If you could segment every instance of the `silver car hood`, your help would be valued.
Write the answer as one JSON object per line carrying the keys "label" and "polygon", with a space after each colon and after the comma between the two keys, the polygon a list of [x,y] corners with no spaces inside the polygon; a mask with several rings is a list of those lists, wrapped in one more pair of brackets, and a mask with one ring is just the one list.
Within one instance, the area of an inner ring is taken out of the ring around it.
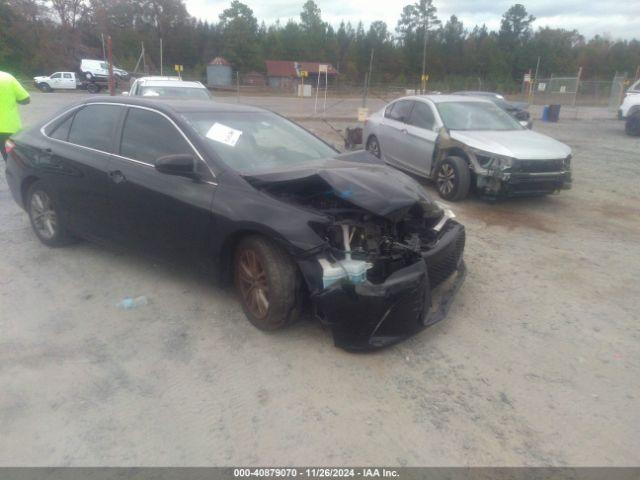
{"label": "silver car hood", "polygon": [[526,129],[521,130],[497,131],[479,131],[451,130],[449,134],[451,138],[472,148],[504,156],[520,159],[553,159],[564,158],[571,154],[571,148],[568,146],[545,135]]}

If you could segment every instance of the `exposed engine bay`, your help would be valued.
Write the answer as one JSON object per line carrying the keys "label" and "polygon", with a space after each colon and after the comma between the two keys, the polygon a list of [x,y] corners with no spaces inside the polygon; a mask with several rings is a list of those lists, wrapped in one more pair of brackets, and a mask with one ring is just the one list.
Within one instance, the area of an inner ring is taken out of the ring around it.
{"label": "exposed engine bay", "polygon": [[[323,271],[322,285],[326,288],[339,281],[348,281],[356,285],[367,280],[375,284],[383,282],[395,271],[422,259],[422,255],[436,246],[447,221],[456,217],[451,210],[430,200],[421,192],[403,191],[404,196],[411,194],[411,201],[406,200],[394,211],[377,211],[363,206],[364,195],[361,188],[356,196],[357,182],[336,188],[336,184],[320,174],[302,178],[263,185],[263,191],[286,202],[320,211],[327,216],[327,222],[323,224],[316,223],[311,226],[317,234],[327,242],[327,250],[318,259]],[[368,192],[375,202],[385,192]],[[391,200],[386,197],[383,202],[387,203]],[[397,180],[387,177],[387,181]]]}
{"label": "exposed engine bay", "polygon": [[[395,343],[444,318],[454,296],[464,280],[465,270],[463,259],[465,232],[449,209],[432,201],[420,185],[404,174],[384,165],[335,160],[323,162],[321,166],[310,165],[307,169],[286,170],[246,178],[254,187],[273,198],[309,211],[308,225],[318,238],[320,246],[297,257],[298,265],[305,279],[317,316],[331,327],[336,345],[349,350],[365,350]],[[433,309],[433,289],[451,278],[451,284]]]}

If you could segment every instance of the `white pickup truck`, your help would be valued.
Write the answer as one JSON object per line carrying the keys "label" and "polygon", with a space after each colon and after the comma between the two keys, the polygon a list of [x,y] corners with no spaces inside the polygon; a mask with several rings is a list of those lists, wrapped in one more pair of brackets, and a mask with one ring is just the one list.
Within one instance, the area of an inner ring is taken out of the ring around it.
{"label": "white pickup truck", "polygon": [[40,76],[32,77],[37,88],[46,93],[56,90],[62,90],[85,89],[91,93],[97,93],[103,88],[107,87],[107,81],[86,81],[84,80],[80,81],[75,72],[56,72],[48,76]]}
{"label": "white pickup truck", "polygon": [[39,76],[33,77],[36,87],[45,92],[49,92],[60,89],[76,89],[79,85],[74,72],[56,72],[48,76]]}

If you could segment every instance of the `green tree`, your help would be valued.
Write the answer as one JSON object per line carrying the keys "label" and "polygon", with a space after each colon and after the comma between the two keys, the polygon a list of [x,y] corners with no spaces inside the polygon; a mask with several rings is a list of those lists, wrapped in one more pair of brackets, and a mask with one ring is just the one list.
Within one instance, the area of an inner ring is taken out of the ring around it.
{"label": "green tree", "polygon": [[229,8],[225,9],[220,16],[220,26],[224,43],[223,54],[228,61],[239,71],[245,72],[259,67],[260,62],[258,44],[258,24],[252,10],[245,4],[237,0],[233,0]]}
{"label": "green tree", "polygon": [[[437,9],[433,4],[433,0],[419,0],[413,4],[407,5],[404,8],[397,26],[396,30],[399,36],[399,40],[404,50],[406,60],[410,71],[415,72],[415,66],[420,62],[422,66],[421,72],[424,74],[427,70],[427,49],[429,37],[429,32],[439,26],[441,22],[436,15]],[[422,51],[421,59],[419,60],[417,52]]]}
{"label": "green tree", "polygon": [[506,60],[511,66],[511,74],[514,79],[521,77],[524,71],[532,67],[532,58],[530,47],[530,40],[532,36],[532,30],[531,26],[535,19],[533,15],[528,14],[523,4],[513,4],[504,14],[501,21],[501,26],[498,34],[499,44],[503,50]]}

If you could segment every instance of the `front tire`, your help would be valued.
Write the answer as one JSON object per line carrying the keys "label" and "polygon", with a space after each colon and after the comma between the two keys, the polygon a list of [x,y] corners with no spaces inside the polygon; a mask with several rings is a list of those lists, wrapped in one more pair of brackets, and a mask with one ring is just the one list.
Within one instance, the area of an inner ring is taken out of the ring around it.
{"label": "front tire", "polygon": [[46,245],[52,247],[57,247],[67,245],[73,241],[67,230],[57,204],[48,188],[40,181],[36,181],[29,189],[27,196],[27,201],[26,205],[33,230],[40,241]]}
{"label": "front tire", "polygon": [[42,92],[47,93],[51,92],[52,90],[52,88],[46,83],[42,82],[38,84],[38,87]]}
{"label": "front tire", "polygon": [[634,136],[640,136],[640,110],[635,112],[626,119],[625,126],[625,131],[627,135]]}
{"label": "front tire", "polygon": [[250,322],[259,329],[269,331],[281,329],[294,322],[299,317],[302,301],[300,275],[293,260],[281,247],[271,240],[261,236],[251,236],[243,239],[235,250],[234,259],[234,283],[245,314]]}
{"label": "front tire", "polygon": [[435,173],[435,179],[439,195],[445,200],[454,201],[459,201],[465,198],[469,192],[470,184],[470,173],[468,164],[463,158],[455,156],[449,156],[438,163]]}
{"label": "front tire", "polygon": [[379,142],[376,136],[372,135],[367,141],[366,149],[368,151],[375,156],[380,159],[381,157],[381,151]]}

